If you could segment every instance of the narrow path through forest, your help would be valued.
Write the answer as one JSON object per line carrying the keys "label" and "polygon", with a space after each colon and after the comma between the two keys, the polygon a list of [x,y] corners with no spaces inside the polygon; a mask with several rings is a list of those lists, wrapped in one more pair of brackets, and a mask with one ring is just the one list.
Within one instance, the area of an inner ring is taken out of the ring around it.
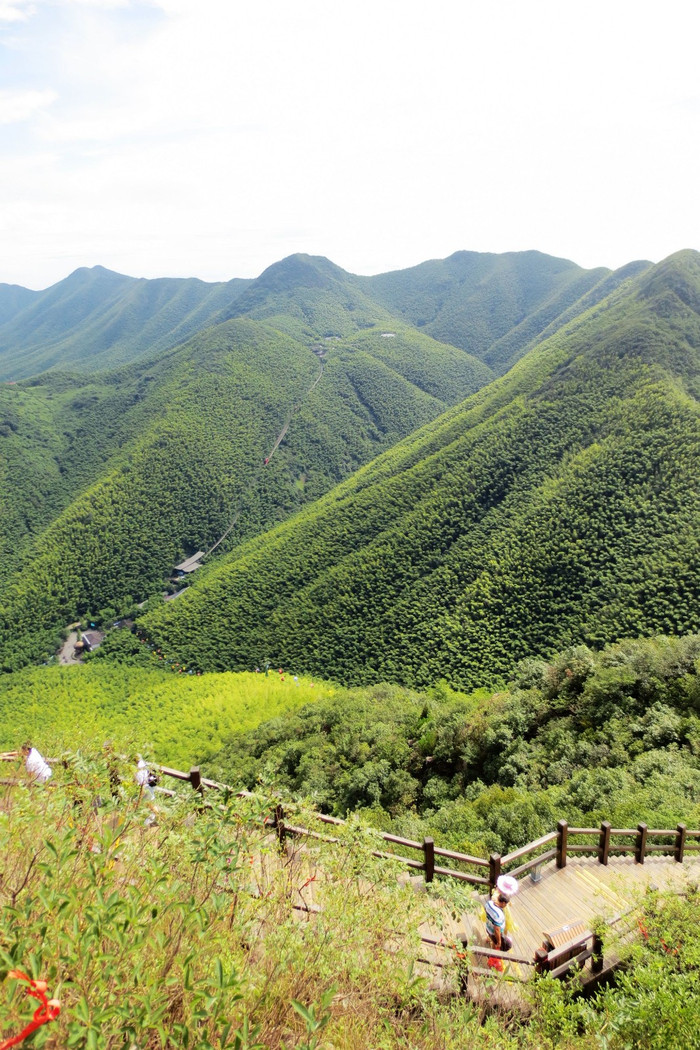
{"label": "narrow path through forest", "polygon": [[[284,439],[294,416],[301,408],[322,378],[324,370],[324,359],[319,358],[319,371],[313,382],[300,401],[293,405],[290,413],[263,463],[262,470],[266,467]],[[243,511],[243,504],[249,495],[258,484],[259,474],[256,477],[240,496],[236,510],[232,519],[224,532],[206,552],[203,557],[205,558],[212,554],[221,543],[225,540],[235,527]]]}

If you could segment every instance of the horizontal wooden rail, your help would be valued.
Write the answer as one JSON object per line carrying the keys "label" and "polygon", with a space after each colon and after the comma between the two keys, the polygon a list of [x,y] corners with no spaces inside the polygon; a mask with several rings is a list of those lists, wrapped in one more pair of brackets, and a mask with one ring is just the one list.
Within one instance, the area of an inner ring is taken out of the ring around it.
{"label": "horizontal wooden rail", "polygon": [[419,869],[423,869],[423,862],[403,857],[399,855],[384,851],[376,850],[371,851],[371,855],[380,859],[395,861],[397,861],[407,866]]}
{"label": "horizontal wooden rail", "polygon": [[190,774],[179,770],[164,766],[158,766],[157,768],[162,774],[174,779],[186,782],[189,782],[190,778]]}
{"label": "horizontal wooden rail", "polygon": [[535,963],[534,959],[527,958],[513,954],[512,952],[502,952],[485,946],[469,945],[465,949],[472,954],[480,956],[499,958],[525,966],[534,967]]}
{"label": "horizontal wooden rail", "polygon": [[513,869],[510,869],[508,873],[511,877],[516,877],[519,875],[524,874],[555,858],[557,854],[556,848],[539,855],[527,862]]}
{"label": "horizontal wooden rail", "polygon": [[346,823],[340,818],[334,817],[330,815],[326,814],[317,813],[315,815],[318,820],[324,823],[339,825],[343,825]]}
{"label": "horizontal wooden rail", "polygon": [[532,842],[512,852],[501,857],[501,864],[505,865],[553,841],[557,838],[557,832],[551,832]]}
{"label": "horizontal wooden rail", "polygon": [[459,881],[463,881],[475,885],[481,885],[485,887],[489,885],[489,881],[486,877],[478,876],[452,869],[435,866],[434,873],[440,875],[453,878]]}
{"label": "horizontal wooden rail", "polygon": [[[422,853],[424,857],[420,860],[381,850],[370,851],[372,856],[397,862],[412,869],[423,871],[426,883],[438,875],[493,890],[499,877],[507,869],[509,875],[517,878],[554,860],[558,868],[565,868],[568,855],[585,854],[598,857],[600,864],[607,865],[610,854],[633,855],[636,862],[643,864],[647,853],[670,854],[681,863],[686,852],[700,852],[700,843],[686,841],[700,839],[700,829],[689,830],[681,823],[674,829],[649,829],[641,822],[636,829],[614,828],[605,820],[599,828],[570,826],[561,819],[555,830],[505,855],[494,853],[487,859],[436,846],[430,837],[421,842],[385,832],[376,832],[378,838],[392,845]],[[160,773],[189,784],[202,795],[205,788],[233,792],[227,785],[201,777],[199,767],[193,767],[189,773],[160,765]],[[274,824],[281,842],[286,834],[309,837],[334,843],[339,840],[302,827],[285,823],[282,807],[278,804]],[[453,868],[435,865],[436,857],[489,870],[487,877]],[[348,825],[343,819],[326,814],[313,813],[314,820],[340,827]],[[569,843],[570,836],[598,837],[591,844]],[[251,792],[242,791],[234,793],[239,797],[259,798]],[[534,853],[529,860],[513,867],[514,862]],[[649,839],[660,837],[669,841],[653,844]],[[614,838],[628,838],[630,843],[621,843]],[[551,849],[544,848],[555,842]]]}
{"label": "horizontal wooden rail", "polygon": [[306,837],[332,844],[338,844],[342,841],[337,837],[328,835],[284,822],[284,829],[285,833],[299,837]]}
{"label": "horizontal wooden rail", "polygon": [[442,936],[438,938],[425,934],[420,934],[420,940],[424,943],[443,948],[447,950],[454,948],[455,944],[459,943],[462,948],[466,947],[467,943],[466,934],[456,938],[454,942],[448,941],[446,937]]}
{"label": "horizontal wooden rail", "polygon": [[469,945],[466,936],[459,937],[452,943],[444,937],[437,938],[422,934],[419,939],[424,943],[447,950],[458,950],[465,951],[473,955],[491,957],[513,962],[524,966],[535,967],[534,959],[480,945]]}
{"label": "horizontal wooden rail", "polygon": [[419,850],[422,850],[423,846],[422,843],[386,833],[381,833],[381,836],[384,841],[396,844],[407,848],[411,848]]}
{"label": "horizontal wooden rail", "polygon": [[435,854],[445,858],[454,860],[469,864],[485,867],[489,868],[489,861],[483,858],[480,858],[454,851],[437,847],[435,847]]}

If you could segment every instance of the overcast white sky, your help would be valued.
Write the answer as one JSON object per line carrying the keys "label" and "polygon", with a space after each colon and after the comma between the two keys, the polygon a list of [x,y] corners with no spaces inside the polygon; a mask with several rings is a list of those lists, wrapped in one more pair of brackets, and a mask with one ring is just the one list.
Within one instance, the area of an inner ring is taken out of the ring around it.
{"label": "overcast white sky", "polygon": [[658,260],[683,247],[700,248],[700,4],[695,0],[484,0],[38,0],[0,0],[0,280],[41,289],[81,266],[99,264],[133,276],[197,276],[207,280],[255,276],[271,263],[296,251],[325,255],[349,271],[366,274],[406,267],[462,249],[498,252],[533,248],[589,266],[618,266],[637,257]]}

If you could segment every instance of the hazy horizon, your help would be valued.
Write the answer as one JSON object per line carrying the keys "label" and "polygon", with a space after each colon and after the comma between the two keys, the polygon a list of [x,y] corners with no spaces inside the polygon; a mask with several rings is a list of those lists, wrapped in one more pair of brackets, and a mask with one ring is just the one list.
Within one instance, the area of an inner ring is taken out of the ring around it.
{"label": "hazy horizon", "polygon": [[495,252],[534,250],[571,260],[584,268],[620,266],[635,259],[659,260],[684,247],[700,248],[700,103],[696,51],[700,12],[690,0],[673,0],[654,15],[628,0],[616,3],[501,0],[490,7],[437,0],[429,12],[414,0],[330,6],[320,0],[270,1],[258,9],[215,0],[0,0],[0,230],[3,240],[0,281],[42,290],[82,266],[99,265],[137,277],[198,277],[206,282],[256,276],[275,261],[297,252],[326,256],[351,273],[370,275],[405,268],[461,250]]}

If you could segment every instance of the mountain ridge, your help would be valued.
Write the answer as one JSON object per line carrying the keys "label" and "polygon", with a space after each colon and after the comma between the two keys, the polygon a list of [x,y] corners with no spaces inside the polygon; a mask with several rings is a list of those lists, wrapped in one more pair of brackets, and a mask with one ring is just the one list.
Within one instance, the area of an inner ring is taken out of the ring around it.
{"label": "mountain ridge", "polygon": [[[698,470],[699,427],[696,396],[699,369],[700,317],[689,305],[679,306],[670,318],[663,316],[670,287],[700,288],[697,255],[661,263],[643,285],[645,273],[531,352],[508,374],[400,443],[283,526],[251,542],[209,572],[174,609],[148,615],[143,625],[156,644],[192,665],[212,669],[246,666],[267,659],[349,682],[397,681],[422,685],[446,674],[467,688],[494,679],[526,655],[542,655],[580,639],[598,645],[624,635],[697,630]],[[195,622],[205,626],[212,645],[192,647]]]}

